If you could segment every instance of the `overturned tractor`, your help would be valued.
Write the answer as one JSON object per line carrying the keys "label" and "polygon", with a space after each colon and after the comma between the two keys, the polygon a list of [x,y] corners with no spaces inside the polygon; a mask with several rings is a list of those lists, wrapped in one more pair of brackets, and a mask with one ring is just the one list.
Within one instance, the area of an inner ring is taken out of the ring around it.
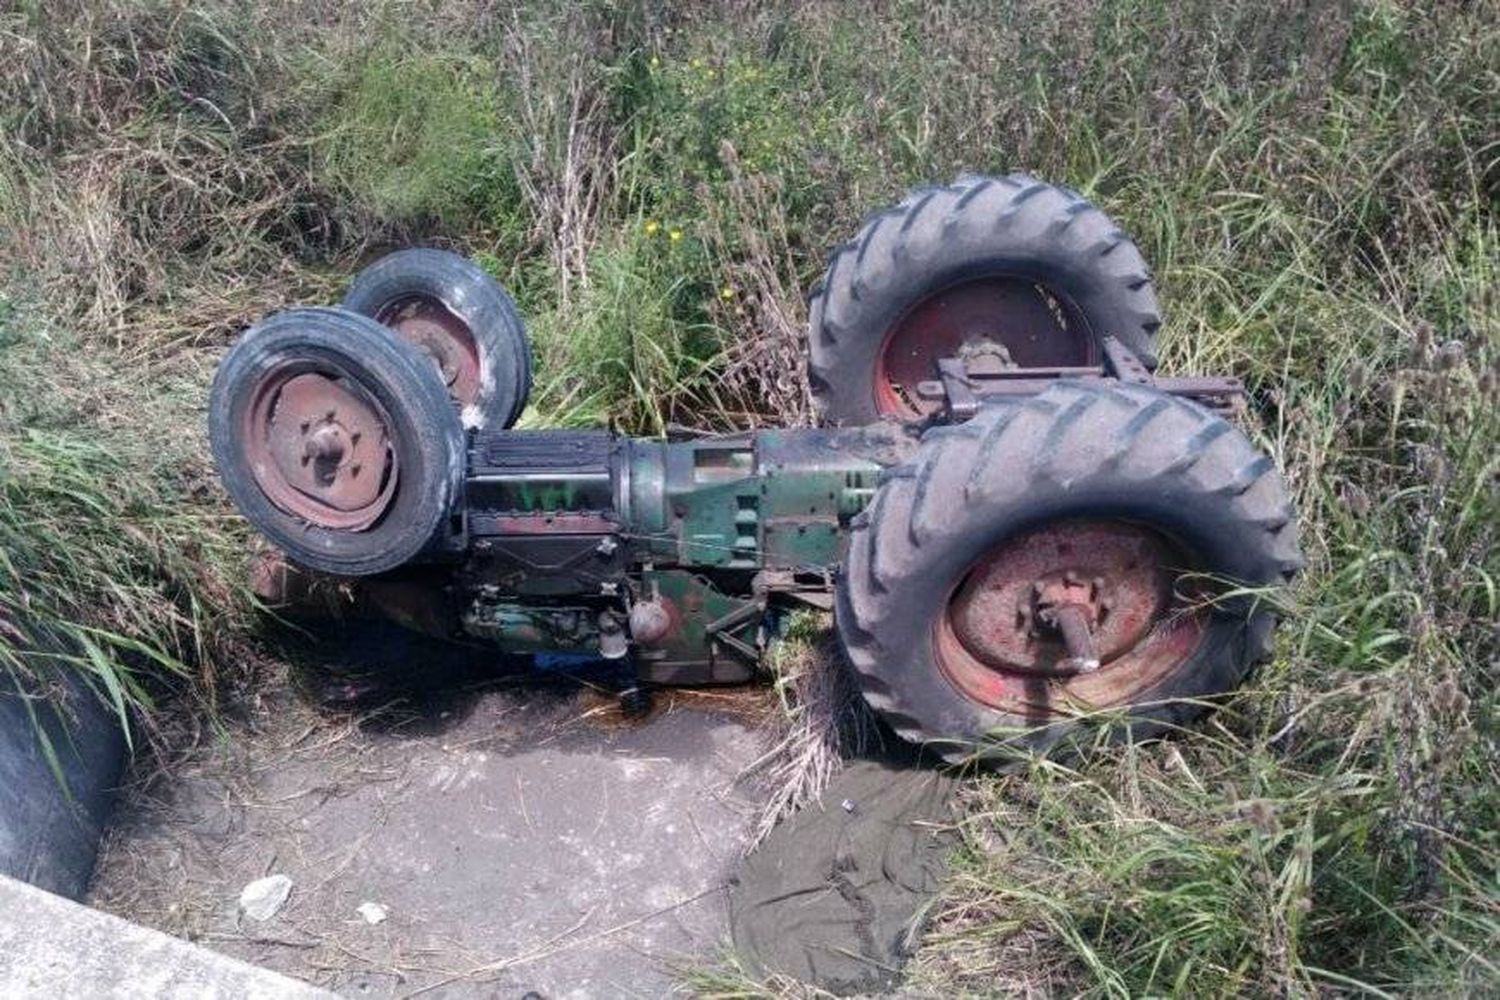
{"label": "overturned tractor", "polygon": [[515,304],[487,274],[460,257],[429,249],[392,253],[360,274],[340,307],[288,309],[249,330],[224,357],[212,390],[210,432],[220,475],[240,511],[291,561],[264,568],[263,590],[281,600],[325,576],[351,582],[360,602],[409,626],[450,639],[491,642],[507,652],[598,657],[629,664],[630,687],[747,681],[792,608],[831,608],[848,665],[870,705],[900,734],[955,761],[1050,746],[1096,720],[1124,720],[1136,738],[1179,724],[1240,682],[1267,648],[1274,617],[1267,595],[1300,568],[1294,514],[1276,467],[1231,421],[1242,388],[1231,378],[1157,378],[1153,373],[1160,317],[1148,270],[1133,242],[1079,194],[1023,176],[971,179],[915,192],[836,250],[811,300],[809,379],[821,426],[665,441],[596,431],[512,430],[530,388],[530,352]]}

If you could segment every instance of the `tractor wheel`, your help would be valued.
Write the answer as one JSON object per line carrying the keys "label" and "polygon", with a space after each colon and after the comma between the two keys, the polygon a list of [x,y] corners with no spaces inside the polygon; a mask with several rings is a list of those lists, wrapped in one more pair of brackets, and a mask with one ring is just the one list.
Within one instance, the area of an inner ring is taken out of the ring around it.
{"label": "tractor wheel", "polygon": [[1154,341],[1161,319],[1150,273],[1137,247],[1108,216],[1073,191],[1018,174],[1001,178],[969,177],[948,186],[915,190],[900,205],[870,217],[855,239],[836,250],[810,300],[809,379],[815,406],[826,425],[863,425],[885,416],[914,421],[932,413],[941,402],[918,393],[920,382],[936,379],[939,357],[989,355],[1007,367],[1073,367],[1099,364],[1102,338],[1112,334],[1149,366],[1155,367]]}
{"label": "tractor wheel", "polygon": [[375,321],[337,308],[298,308],[272,316],[243,335],[222,360],[211,389],[209,431],[212,451],[226,490],[250,523],[296,562],[313,570],[340,575],[370,575],[400,566],[431,550],[442,540],[463,476],[464,434],[448,396],[425,354]]}
{"label": "tractor wheel", "polygon": [[1272,588],[1289,581],[1301,565],[1293,511],[1275,465],[1233,426],[1196,404],[1143,387],[1063,381],[1034,398],[985,410],[966,423],[929,430],[912,461],[891,471],[869,507],[855,522],[837,594],[836,621],[844,650],[867,700],[905,739],[932,747],[952,762],[1043,750],[1095,723],[1124,720],[1135,738],[1161,733],[1201,711],[1203,699],[1232,690],[1267,649],[1274,616],[1266,600],[1241,588]]}
{"label": "tractor wheel", "polygon": [[511,297],[482,269],[466,258],[442,250],[419,248],[389,253],[359,273],[342,302],[343,308],[372,318],[396,331],[431,357],[452,397],[460,404],[465,427],[511,427],[525,407],[531,384],[530,349],[521,317]]}

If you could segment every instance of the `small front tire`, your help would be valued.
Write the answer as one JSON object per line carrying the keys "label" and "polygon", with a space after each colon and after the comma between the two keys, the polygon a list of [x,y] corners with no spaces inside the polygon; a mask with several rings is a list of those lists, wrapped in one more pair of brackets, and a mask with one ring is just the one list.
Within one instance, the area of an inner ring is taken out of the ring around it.
{"label": "small front tire", "polygon": [[506,291],[478,265],[457,254],[430,248],[415,248],[390,253],[360,271],[343,300],[342,308],[367,316],[392,329],[428,355],[453,398],[458,402],[465,427],[502,429],[513,425],[525,408],[531,385],[530,347],[518,309]]}
{"label": "small front tire", "polygon": [[333,308],[297,308],[273,315],[242,336],[220,362],[210,393],[209,442],[226,492],[253,527],[299,564],[324,573],[352,576],[380,573],[421,558],[443,545],[463,482],[464,435],[456,413],[427,356],[388,329],[363,316]]}

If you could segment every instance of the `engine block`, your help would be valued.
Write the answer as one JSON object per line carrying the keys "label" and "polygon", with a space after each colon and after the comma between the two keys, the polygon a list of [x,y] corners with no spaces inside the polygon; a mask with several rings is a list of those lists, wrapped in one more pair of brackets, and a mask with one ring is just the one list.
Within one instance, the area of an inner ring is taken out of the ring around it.
{"label": "engine block", "polygon": [[452,584],[460,631],[522,652],[574,652],[611,658],[625,655],[629,636],[642,678],[660,683],[726,682],[749,677],[775,624],[767,596],[774,593],[827,608],[831,569],[841,557],[849,522],[871,501],[881,469],[908,456],[916,440],[894,424],[863,428],[754,432],[728,437],[670,442],[627,438],[604,431],[486,431],[473,434],[454,550],[463,554]]}

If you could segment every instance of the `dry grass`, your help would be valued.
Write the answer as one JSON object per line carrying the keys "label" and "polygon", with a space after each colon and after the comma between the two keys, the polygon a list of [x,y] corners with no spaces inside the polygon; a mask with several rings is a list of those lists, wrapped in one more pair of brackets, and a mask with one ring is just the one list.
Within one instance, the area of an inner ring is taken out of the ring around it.
{"label": "dry grass", "polygon": [[771,653],[776,692],[781,708],[778,718],[766,720],[767,747],[763,755],[745,769],[745,777],[753,777],[768,789],[746,850],[756,847],[782,819],[818,800],[829,782],[849,757],[866,755],[878,746],[881,736],[874,719],[846,673],[832,668],[838,654],[825,616],[807,612],[794,626],[789,635]]}
{"label": "dry grass", "polygon": [[[548,5],[460,0],[429,5],[284,2],[260,6],[107,1],[27,6],[0,13],[0,374],[13,378],[0,426],[12,551],[50,572],[59,621],[106,624],[170,657],[210,664],[211,627],[238,605],[222,571],[239,538],[195,449],[205,370],[217,348],[256,314],[289,300],[328,301],[367,251],[395,242],[436,242],[473,252],[514,290],[533,325],[540,375],[527,423],[606,423],[641,432],[805,420],[801,299],[828,250],[910,185],[976,170],[1024,169],[1083,189],[1138,236],[1162,286],[1168,367],[1234,372],[1251,386],[1251,419],[1295,488],[1311,565],[1292,600],[1275,663],[1198,737],[973,784],[965,850],[916,975],[933,992],[1270,993],[1494,991],[1495,910],[1496,437],[1499,49],[1494,3],[1092,3],[1085,0],[865,4]],[[833,762],[833,682],[800,664],[784,688],[792,712],[778,811],[806,796]],[[32,569],[0,579],[4,608],[38,600]],[[36,435],[70,446],[39,459]],[[68,507],[85,487],[101,502]]]}

